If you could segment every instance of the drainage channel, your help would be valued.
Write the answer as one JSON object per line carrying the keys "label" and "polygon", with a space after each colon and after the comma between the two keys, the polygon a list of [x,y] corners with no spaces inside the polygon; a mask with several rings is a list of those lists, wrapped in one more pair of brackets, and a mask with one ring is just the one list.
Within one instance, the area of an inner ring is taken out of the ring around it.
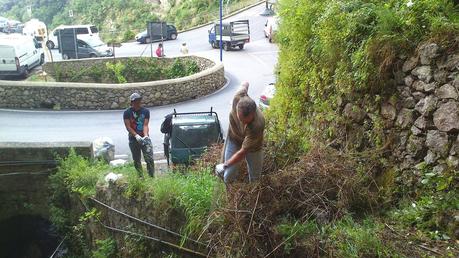
{"label": "drainage channel", "polygon": [[[0,193],[1,209],[3,217],[0,221],[0,257],[13,258],[48,258],[52,255],[62,238],[57,232],[55,228],[43,212],[43,208],[48,204],[44,194],[47,190],[47,178],[49,174],[56,170],[57,161],[53,160],[2,160],[0,163],[0,182],[1,186]],[[63,257],[56,253],[53,257]]]}
{"label": "drainage channel", "polygon": [[17,258],[27,258],[31,257],[38,258],[48,258],[52,255],[62,238],[57,233],[51,222],[38,216],[28,215],[18,215],[2,221],[0,223],[0,257]]}

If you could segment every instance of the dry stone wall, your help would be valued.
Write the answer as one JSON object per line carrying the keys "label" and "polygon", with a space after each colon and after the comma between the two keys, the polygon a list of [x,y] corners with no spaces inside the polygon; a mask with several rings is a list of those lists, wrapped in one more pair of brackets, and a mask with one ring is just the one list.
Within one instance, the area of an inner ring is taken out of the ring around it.
{"label": "dry stone wall", "polygon": [[356,142],[366,134],[365,124],[374,124],[375,116],[382,120],[383,134],[387,139],[392,138],[392,144],[388,147],[392,151],[390,155],[399,170],[417,173],[426,165],[432,168],[435,173],[441,173],[449,168],[459,169],[459,53],[449,53],[434,43],[428,43],[419,47],[415,56],[404,59],[399,71],[394,72],[394,81],[397,86],[395,94],[382,103],[379,109],[367,112],[356,103],[352,102],[344,104],[342,113],[353,125],[347,133],[355,138],[348,137],[349,141]]}
{"label": "dry stone wall", "polygon": [[397,111],[396,126],[400,132],[397,144],[394,149],[395,156],[401,163],[401,169],[415,170],[422,162],[427,165],[432,166],[434,171],[440,173],[449,167],[458,168],[459,164],[459,93],[459,54],[446,54],[436,43],[429,43],[420,47],[417,55],[405,61],[402,70],[404,76],[403,83],[398,86],[399,100],[396,107]]}
{"label": "dry stone wall", "polygon": [[[199,57],[188,57],[197,61],[199,66],[202,71],[196,74],[182,78],[159,81],[135,83],[117,84],[50,82],[4,81],[0,81],[0,108],[25,108],[29,109],[40,108],[52,108],[80,110],[96,110],[119,109],[125,108],[129,105],[128,98],[133,92],[139,92],[143,97],[143,101],[146,106],[156,106],[176,103],[204,96],[214,92],[223,87],[225,83],[224,70],[223,64]],[[64,64],[62,69],[78,69],[78,67],[89,65],[88,62],[106,62],[106,59],[93,59],[95,60],[73,61],[63,61]],[[53,72],[52,67],[44,65],[51,75]],[[170,62],[170,59],[163,61]]]}

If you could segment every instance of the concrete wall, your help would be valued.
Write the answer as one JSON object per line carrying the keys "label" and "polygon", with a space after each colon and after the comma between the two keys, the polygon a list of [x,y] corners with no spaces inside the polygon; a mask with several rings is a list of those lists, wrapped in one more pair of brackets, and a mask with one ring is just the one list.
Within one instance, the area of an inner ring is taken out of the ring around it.
{"label": "concrete wall", "polygon": [[32,143],[0,142],[0,221],[7,218],[19,215],[37,215],[44,218],[48,217],[48,212],[49,208],[48,203],[49,193],[48,176],[55,171],[56,166],[52,161],[56,161],[56,154],[62,157],[67,156],[70,148],[74,148],[77,154],[90,158],[92,157],[92,142]]}
{"label": "concrete wall", "polygon": [[[177,79],[158,81],[137,83],[115,84],[77,83],[53,82],[0,81],[0,107],[7,108],[27,108],[27,109],[56,107],[62,109],[102,110],[113,109],[121,109],[128,106],[128,96],[134,92],[139,92],[144,96],[143,101],[146,106],[154,106],[171,104],[204,96],[214,92],[224,86],[225,82],[223,64],[219,63],[217,64],[207,59],[199,57],[186,57],[196,59],[202,71],[193,75]],[[71,60],[62,62],[64,67],[77,68],[82,65],[88,65],[88,62],[106,62],[108,59],[94,59],[96,60],[75,61]],[[51,75],[54,72],[51,65],[44,65]],[[164,62],[170,62],[172,59],[165,59]]]}

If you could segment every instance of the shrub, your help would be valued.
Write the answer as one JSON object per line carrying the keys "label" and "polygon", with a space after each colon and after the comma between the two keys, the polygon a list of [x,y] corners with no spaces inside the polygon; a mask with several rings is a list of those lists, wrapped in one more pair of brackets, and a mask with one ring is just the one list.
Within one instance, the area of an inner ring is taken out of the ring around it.
{"label": "shrub", "polygon": [[180,58],[176,58],[171,64],[163,62],[155,58],[127,58],[129,59],[118,60],[115,62],[110,61],[105,63],[104,65],[96,64],[81,70],[75,71],[70,69],[63,72],[61,72],[62,68],[57,64],[55,65],[56,75],[56,80],[61,81],[81,82],[82,81],[119,83],[152,81],[177,78],[191,75],[201,71],[196,61],[192,60],[183,60]]}
{"label": "shrub", "polygon": [[127,29],[129,30],[126,30],[123,34],[122,41],[124,42],[132,40],[135,38],[135,33],[131,30]]}
{"label": "shrub", "polygon": [[420,183],[422,184],[416,188],[417,196],[414,198],[409,198],[407,194],[402,201],[399,208],[391,211],[390,216],[394,220],[405,226],[415,228],[428,237],[437,240],[441,239],[446,240],[457,238],[459,237],[458,233],[459,225],[455,217],[459,206],[459,172],[453,169],[449,169],[442,173],[437,173],[427,166],[422,169]]}
{"label": "shrub", "polygon": [[180,59],[175,59],[171,66],[167,69],[166,74],[168,78],[176,78],[188,76],[195,73],[199,71],[199,67],[195,61],[188,60],[184,61]]}
{"label": "shrub", "polygon": [[92,253],[92,257],[95,258],[103,258],[116,257],[115,255],[116,249],[116,245],[115,241],[111,238],[106,238],[108,239],[100,240],[96,240],[96,245],[97,249]]}

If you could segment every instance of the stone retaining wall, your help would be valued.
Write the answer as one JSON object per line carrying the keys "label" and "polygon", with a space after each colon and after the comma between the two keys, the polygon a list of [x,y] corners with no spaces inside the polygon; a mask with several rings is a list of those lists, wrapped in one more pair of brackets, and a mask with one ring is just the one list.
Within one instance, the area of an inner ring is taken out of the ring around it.
{"label": "stone retaining wall", "polygon": [[[5,108],[48,108],[94,110],[121,109],[129,106],[128,99],[129,95],[135,92],[141,93],[143,97],[143,101],[146,106],[156,106],[176,103],[187,100],[193,99],[210,94],[224,86],[225,82],[223,64],[219,63],[215,63],[210,60],[200,57],[190,56],[184,58],[191,58],[197,61],[202,71],[196,74],[182,78],[159,81],[135,83],[115,84],[77,83],[55,82],[0,81],[0,107]],[[86,66],[90,63],[101,62],[106,62],[106,59],[98,59],[78,61],[74,60],[62,61],[61,66],[67,66],[72,69],[77,69],[81,66]],[[44,68],[51,74],[54,72],[51,64],[45,64]],[[163,62],[171,62],[173,59],[164,58]]]}
{"label": "stone retaining wall", "polygon": [[[396,84],[396,92],[372,111],[366,111],[357,103],[344,103],[342,113],[352,124],[347,133],[354,137],[348,137],[352,143],[362,142],[369,125],[377,124],[381,118],[383,134],[389,141],[390,156],[396,165],[396,170],[406,175],[415,175],[410,178],[420,179],[422,168],[431,168],[435,174],[440,174],[448,169],[459,170],[459,52],[451,53],[434,43],[427,43],[419,47],[415,55],[401,60],[400,70],[394,72],[393,80]],[[418,183],[416,182],[402,182],[407,185]]]}
{"label": "stone retaining wall", "polygon": [[0,162],[4,164],[0,168],[0,221],[9,218],[20,215],[38,215],[46,219],[49,214],[49,199],[50,195],[49,186],[49,175],[55,171],[56,164],[52,161],[56,161],[56,155],[63,157],[67,156],[71,148],[74,149],[77,154],[87,158],[93,158],[92,142],[66,142],[44,143],[10,142],[0,142]]}
{"label": "stone retaining wall", "polygon": [[[406,60],[402,68],[403,76],[403,84],[399,85],[398,90],[400,101],[396,107],[397,113],[395,120],[395,124],[400,131],[397,144],[394,149],[394,153],[400,162],[402,170],[415,170],[421,168],[417,165],[425,164],[432,167],[435,173],[441,173],[449,167],[459,169],[459,58],[459,54],[447,54],[435,44],[431,43],[420,46],[418,55]],[[387,105],[382,110],[390,114],[391,119],[395,113],[394,108]]]}

